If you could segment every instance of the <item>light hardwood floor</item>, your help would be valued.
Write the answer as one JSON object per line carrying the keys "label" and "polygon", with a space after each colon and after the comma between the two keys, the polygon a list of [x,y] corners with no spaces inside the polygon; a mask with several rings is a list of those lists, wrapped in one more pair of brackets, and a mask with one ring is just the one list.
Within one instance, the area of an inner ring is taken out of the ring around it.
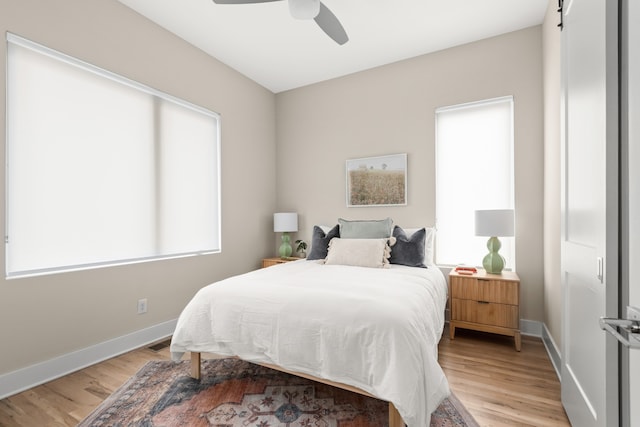
{"label": "light hardwood floor", "polygon": [[571,426],[560,402],[560,383],[541,340],[533,337],[523,336],[521,352],[515,351],[513,338],[509,337],[460,329],[456,329],[456,338],[451,340],[446,330],[439,344],[439,361],[448,379],[452,390],[481,426],[531,426],[540,427]]}
{"label": "light hardwood floor", "polygon": [[[482,426],[570,426],[560,402],[560,385],[540,339],[524,337],[522,341],[522,352],[516,352],[510,338],[459,329],[454,340],[450,340],[446,330],[439,346],[439,360],[449,380],[452,390]],[[106,361],[0,401],[0,426],[7,427],[21,426],[36,427],[74,426],[148,361],[171,358],[167,346],[157,349],[143,348]]]}

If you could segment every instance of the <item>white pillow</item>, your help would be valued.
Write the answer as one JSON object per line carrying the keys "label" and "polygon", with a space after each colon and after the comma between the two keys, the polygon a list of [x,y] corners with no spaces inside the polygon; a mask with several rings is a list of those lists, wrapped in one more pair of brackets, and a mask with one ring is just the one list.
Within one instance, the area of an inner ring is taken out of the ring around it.
{"label": "white pillow", "polygon": [[325,264],[332,265],[343,265],[378,268],[385,268],[389,266],[390,248],[388,244],[388,239],[353,239],[333,238],[329,243],[328,250],[328,254],[325,260]]}
{"label": "white pillow", "polygon": [[[425,240],[425,259],[424,261],[425,265],[434,265],[434,241],[436,230],[433,228],[424,227],[426,231]],[[416,231],[422,228],[403,228],[403,229],[409,239]]]}
{"label": "white pillow", "polygon": [[329,232],[335,225],[333,226],[318,225],[318,227],[320,227],[325,234]]}

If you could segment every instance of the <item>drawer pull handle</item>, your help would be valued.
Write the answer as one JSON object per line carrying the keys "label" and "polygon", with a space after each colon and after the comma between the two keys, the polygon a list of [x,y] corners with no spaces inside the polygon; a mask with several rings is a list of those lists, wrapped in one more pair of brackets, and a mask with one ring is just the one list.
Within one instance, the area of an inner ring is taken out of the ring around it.
{"label": "drawer pull handle", "polygon": [[480,304],[489,304],[489,302],[487,301],[476,301]]}

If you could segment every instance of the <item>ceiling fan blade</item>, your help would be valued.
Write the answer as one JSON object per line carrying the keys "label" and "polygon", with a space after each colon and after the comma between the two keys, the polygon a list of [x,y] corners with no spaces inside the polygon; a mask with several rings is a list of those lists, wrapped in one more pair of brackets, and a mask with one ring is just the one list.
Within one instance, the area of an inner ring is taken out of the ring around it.
{"label": "ceiling fan blade", "polygon": [[213,0],[214,3],[219,4],[247,4],[262,3],[280,1],[282,0]]}
{"label": "ceiling fan blade", "polygon": [[335,15],[322,3],[320,3],[320,10],[318,15],[314,19],[315,21],[322,30],[337,43],[341,45],[345,44],[349,39],[343,27]]}

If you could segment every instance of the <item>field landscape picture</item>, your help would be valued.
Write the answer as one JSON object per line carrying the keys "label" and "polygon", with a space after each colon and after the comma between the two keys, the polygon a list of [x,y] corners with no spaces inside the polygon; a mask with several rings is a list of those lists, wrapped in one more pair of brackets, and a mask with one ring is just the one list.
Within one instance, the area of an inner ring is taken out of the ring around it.
{"label": "field landscape picture", "polygon": [[395,205],[406,205],[406,154],[398,155],[347,160],[348,206]]}

